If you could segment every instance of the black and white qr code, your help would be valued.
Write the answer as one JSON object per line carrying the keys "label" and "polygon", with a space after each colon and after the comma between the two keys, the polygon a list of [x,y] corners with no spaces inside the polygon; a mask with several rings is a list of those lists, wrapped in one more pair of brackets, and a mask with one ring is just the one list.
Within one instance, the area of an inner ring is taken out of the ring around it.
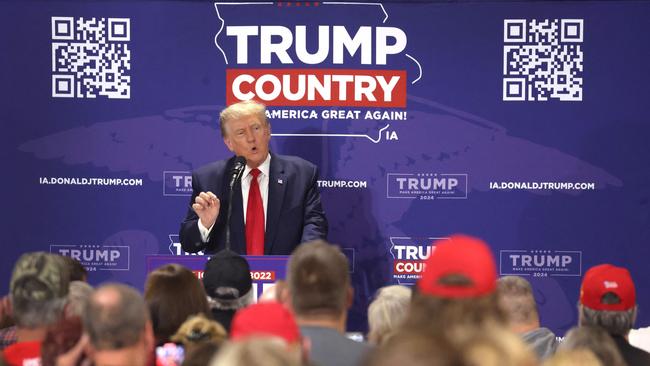
{"label": "black and white qr code", "polygon": [[106,18],[52,17],[52,96],[68,98],[95,98],[101,96],[113,99],[129,99],[131,78],[129,74],[130,70],[131,53],[128,44],[130,40],[130,18]]}
{"label": "black and white qr code", "polygon": [[503,76],[503,101],[546,101],[550,100],[571,101],[581,101],[583,94],[583,48],[582,50],[584,24],[583,19],[550,19],[538,20],[516,19],[505,19],[504,24],[504,44],[503,55],[504,61]]}

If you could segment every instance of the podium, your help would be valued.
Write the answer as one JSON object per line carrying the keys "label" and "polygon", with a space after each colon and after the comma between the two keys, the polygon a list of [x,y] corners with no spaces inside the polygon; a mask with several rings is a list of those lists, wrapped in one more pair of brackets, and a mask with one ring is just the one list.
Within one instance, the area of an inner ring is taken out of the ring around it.
{"label": "podium", "polygon": [[[278,280],[284,280],[286,276],[286,266],[289,256],[268,256],[243,256],[248,262],[250,267],[253,284],[253,294],[255,301],[266,289],[274,284]],[[146,258],[146,270],[147,274],[160,267],[169,264],[175,263],[186,267],[191,270],[199,279],[203,279],[203,274],[206,262],[209,260],[210,256],[200,256],[196,255],[180,256],[158,255],[148,255]]]}

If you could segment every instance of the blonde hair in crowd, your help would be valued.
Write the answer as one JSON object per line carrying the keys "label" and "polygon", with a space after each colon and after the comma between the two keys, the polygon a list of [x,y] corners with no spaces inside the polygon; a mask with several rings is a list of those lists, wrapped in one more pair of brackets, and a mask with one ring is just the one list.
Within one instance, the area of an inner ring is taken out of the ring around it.
{"label": "blonde hair in crowd", "polygon": [[302,361],[301,356],[300,347],[290,347],[284,340],[273,337],[250,337],[243,341],[231,342],[226,343],[216,356],[212,360],[209,365],[212,366],[257,366],[261,365],[268,366],[302,366]]}
{"label": "blonde hair in crowd", "polygon": [[393,285],[380,288],[375,298],[369,306],[368,311],[369,332],[368,337],[370,343],[375,344],[383,344],[397,329],[403,322],[407,313],[411,299],[412,292],[409,287],[398,285]]}
{"label": "blonde hair in crowd", "polygon": [[470,366],[534,366],[538,365],[538,361],[535,355],[532,351],[517,335],[506,329],[500,326],[488,326],[480,328],[466,327],[460,327],[450,332],[452,342],[457,344],[461,353],[465,365]]}
{"label": "blonde hair in crowd", "polygon": [[545,361],[541,366],[607,366],[602,364],[594,354],[594,353],[587,349],[576,349],[574,350],[560,351],[550,358]]}

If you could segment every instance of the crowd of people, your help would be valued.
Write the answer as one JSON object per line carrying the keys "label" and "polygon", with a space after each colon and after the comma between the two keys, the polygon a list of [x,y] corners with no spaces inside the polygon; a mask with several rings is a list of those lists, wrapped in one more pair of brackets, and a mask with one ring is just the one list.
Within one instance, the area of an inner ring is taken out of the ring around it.
{"label": "crowd of people", "polygon": [[94,288],[89,285],[83,266],[69,258],[43,252],[25,253],[16,262],[10,282],[10,294],[0,302],[0,365],[25,366],[48,365],[144,366],[195,365],[224,366],[280,365],[365,366],[403,365],[459,366],[562,365],[625,366],[650,365],[650,353],[630,344],[628,334],[635,324],[637,307],[634,283],[627,269],[607,264],[593,266],[584,274],[579,295],[578,324],[567,332],[561,342],[552,331],[542,325],[531,284],[524,277],[508,276],[498,278],[495,261],[489,246],[480,239],[456,234],[447,241],[438,242],[427,261],[421,278],[413,288],[397,285],[380,288],[368,309],[368,332],[365,342],[347,337],[347,315],[354,298],[347,259],[338,246],[319,240],[299,245],[288,259],[286,279],[279,281],[255,302],[249,266],[245,258],[229,250],[220,251],[206,263],[203,279],[199,279],[191,270],[176,264],[165,265],[149,273],[142,293],[126,284],[106,283]]}

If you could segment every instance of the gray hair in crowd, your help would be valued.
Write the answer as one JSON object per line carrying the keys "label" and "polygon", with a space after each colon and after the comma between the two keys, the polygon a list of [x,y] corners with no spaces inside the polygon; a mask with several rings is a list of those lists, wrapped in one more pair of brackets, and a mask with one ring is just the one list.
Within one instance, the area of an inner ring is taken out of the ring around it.
{"label": "gray hair in crowd", "polygon": [[140,340],[149,319],[148,309],[142,296],[134,288],[121,284],[106,284],[94,291],[83,311],[83,325],[90,338],[90,342],[97,350],[113,350],[125,348],[134,345]]}
{"label": "gray hair in crowd", "polygon": [[67,298],[57,298],[43,301],[34,301],[25,303],[18,307],[12,309],[15,322],[19,327],[32,329],[49,326],[59,321],[63,315],[63,311],[67,302]]}
{"label": "gray hair in crowd", "polygon": [[87,283],[82,281],[71,281],[69,286],[69,290],[67,300],[66,315],[72,316],[76,316],[80,317],[83,315],[83,311],[86,304],[93,292],[93,287]]}
{"label": "gray hair in crowd", "polygon": [[610,334],[615,335],[626,336],[633,327],[635,323],[637,315],[637,306],[625,311],[600,311],[589,308],[582,305],[578,305],[579,313],[579,325],[593,325],[602,327]]}
{"label": "gray hair in crowd", "polygon": [[612,366],[625,366],[626,364],[622,357],[616,344],[609,334],[603,328],[596,326],[581,326],[571,328],[566,334],[564,340],[559,346],[559,350],[568,350],[587,349],[593,352],[596,357],[600,360],[603,365]]}

